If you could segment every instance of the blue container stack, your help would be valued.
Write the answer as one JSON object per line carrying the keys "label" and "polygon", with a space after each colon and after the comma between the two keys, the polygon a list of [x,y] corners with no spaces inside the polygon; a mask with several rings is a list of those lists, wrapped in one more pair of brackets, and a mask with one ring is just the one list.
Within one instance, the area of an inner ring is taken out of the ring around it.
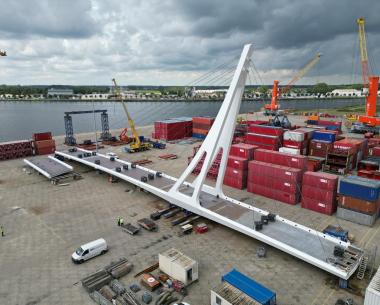
{"label": "blue container stack", "polygon": [[379,197],[380,191],[380,181],[376,180],[368,179],[356,176],[348,176],[340,179],[338,193],[343,195],[348,196],[367,201],[377,201]]}
{"label": "blue container stack", "polygon": [[378,217],[380,192],[380,181],[356,176],[346,176],[348,177],[341,178],[339,184],[338,188],[339,200],[337,213],[337,217],[340,218],[363,225],[372,226]]}
{"label": "blue container stack", "polygon": [[336,134],[327,132],[319,131],[315,131],[313,134],[312,139],[314,140],[323,141],[331,143],[335,141],[336,139]]}

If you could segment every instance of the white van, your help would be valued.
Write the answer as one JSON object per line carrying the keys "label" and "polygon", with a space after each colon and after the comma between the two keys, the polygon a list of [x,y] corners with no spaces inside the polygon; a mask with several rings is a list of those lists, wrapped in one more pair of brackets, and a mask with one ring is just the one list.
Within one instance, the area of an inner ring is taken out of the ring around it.
{"label": "white van", "polygon": [[96,256],[106,253],[108,249],[106,241],[102,238],[101,238],[83,245],[76,250],[72,255],[72,259],[74,263],[82,263],[87,260]]}

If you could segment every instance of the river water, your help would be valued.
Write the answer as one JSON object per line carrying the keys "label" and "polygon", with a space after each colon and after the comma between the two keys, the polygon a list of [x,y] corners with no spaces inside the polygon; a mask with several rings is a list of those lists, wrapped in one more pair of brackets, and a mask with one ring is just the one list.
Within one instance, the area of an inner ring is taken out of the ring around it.
{"label": "river water", "polygon": [[[108,110],[110,129],[122,128],[127,126],[127,120],[121,104],[117,102],[101,102],[97,101],[93,103],[90,101],[45,101],[41,102],[13,101],[0,101],[0,142],[7,141],[25,139],[31,138],[32,133],[50,131],[55,135],[62,135],[65,133],[64,124],[64,111],[92,110],[94,105],[95,109],[102,109]],[[221,101],[145,101],[142,102],[134,101],[128,103],[128,108],[137,126],[150,125],[155,121],[170,118],[185,116],[195,116],[202,115],[215,116],[220,108]],[[362,99],[331,99],[309,100],[297,99],[299,100],[284,100],[280,102],[282,109],[320,109],[335,108],[353,105],[360,105],[365,103]],[[82,114],[73,116],[74,133],[94,131],[94,125],[93,114]],[[255,112],[262,110],[264,102],[260,101],[243,101],[240,111],[240,113]],[[96,114],[96,118],[97,130],[100,130],[100,114]]]}

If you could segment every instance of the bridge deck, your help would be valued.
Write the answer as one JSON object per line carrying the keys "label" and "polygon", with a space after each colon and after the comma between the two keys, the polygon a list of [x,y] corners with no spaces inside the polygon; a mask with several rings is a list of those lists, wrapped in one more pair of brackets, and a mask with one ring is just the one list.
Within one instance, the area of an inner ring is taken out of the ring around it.
{"label": "bridge deck", "polygon": [[72,167],[56,159],[49,156],[48,157],[44,156],[42,157],[37,157],[28,159],[24,159],[24,162],[45,176],[49,179],[51,179],[62,175],[67,174],[73,171]]}
{"label": "bridge deck", "polygon": [[[199,210],[194,211],[194,207],[182,207],[208,218],[226,225],[278,248],[319,267],[342,278],[348,279],[357,268],[362,257],[363,251],[337,239],[297,224],[276,215],[276,221],[263,226],[262,230],[254,231],[254,221],[260,220],[262,215],[267,215],[267,212],[229,198],[218,198],[202,190],[200,197],[201,206]],[[84,150],[79,150],[75,152],[56,152],[57,154],[107,172],[147,190],[171,202],[166,193],[175,182],[175,178],[165,175],[143,182],[140,177],[147,177],[149,173],[156,173],[155,171],[139,166],[131,168],[131,163],[121,160],[110,161],[108,157],[98,154],[79,158],[77,154],[83,154]],[[337,244],[346,249],[344,258],[340,259],[333,256],[334,248]],[[181,190],[184,194],[192,194],[192,187],[184,185]],[[128,171],[122,168],[125,164],[129,165]],[[231,225],[225,223],[222,219],[228,219]],[[121,167],[121,172],[116,172],[116,167]],[[95,160],[99,160],[101,164],[95,164]],[[305,259],[305,255],[311,259]],[[324,268],[325,264],[329,267]]]}

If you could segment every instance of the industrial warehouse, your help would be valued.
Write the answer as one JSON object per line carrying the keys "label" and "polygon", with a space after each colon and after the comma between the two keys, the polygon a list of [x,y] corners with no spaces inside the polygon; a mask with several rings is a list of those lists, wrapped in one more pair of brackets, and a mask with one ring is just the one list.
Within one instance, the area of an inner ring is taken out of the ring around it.
{"label": "industrial warehouse", "polygon": [[[142,115],[126,97],[117,75],[109,79],[110,93],[123,114],[123,129],[113,128],[116,109],[94,101],[89,93],[87,101],[79,107],[58,105],[63,133],[57,134],[47,127],[49,113],[37,130],[28,129],[24,140],[0,142],[0,303],[26,305],[62,304],[139,305],[296,305],[369,305],[380,304],[380,275],[378,250],[380,243],[380,120],[377,111],[379,78],[372,69],[368,58],[364,18],[358,18],[355,23],[359,41],[362,89],[341,89],[338,94],[354,94],[361,97],[358,113],[346,111],[349,107],[334,111],[283,109],[281,101],[299,81],[315,70],[323,59],[321,53],[314,51],[301,68],[292,72],[292,78],[283,87],[278,80],[271,80],[271,94],[260,111],[241,111],[247,86],[260,77],[255,64],[257,51],[253,43],[241,45],[237,60],[207,71],[185,87],[190,103],[192,94],[220,93],[221,103],[216,115],[170,115],[171,104],[158,104],[165,115],[145,125],[140,124],[143,115],[148,116],[158,110],[148,103]],[[225,77],[229,79],[228,89],[205,89],[198,84]],[[47,92],[50,97],[73,96],[74,90],[51,87]],[[90,122],[90,132],[83,132],[80,126],[83,121]],[[6,60],[13,55],[7,50],[0,53]]]}

